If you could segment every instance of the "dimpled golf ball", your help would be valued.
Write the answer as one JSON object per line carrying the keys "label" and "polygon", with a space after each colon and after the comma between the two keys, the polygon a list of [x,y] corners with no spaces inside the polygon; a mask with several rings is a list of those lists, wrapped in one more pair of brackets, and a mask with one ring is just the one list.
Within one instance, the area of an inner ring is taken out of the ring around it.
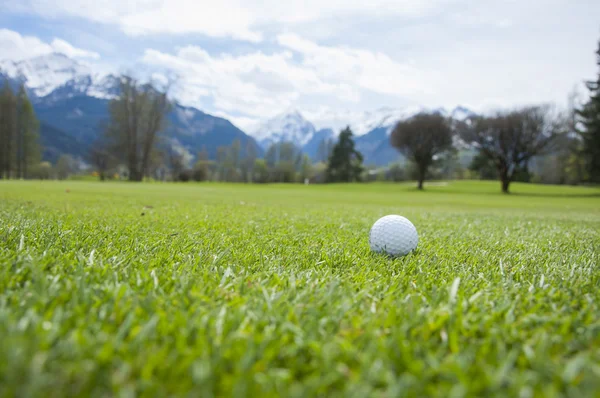
{"label": "dimpled golf ball", "polygon": [[397,215],[387,215],[376,221],[370,230],[369,239],[371,250],[378,253],[384,253],[394,257],[404,256],[416,249],[419,240],[416,228],[407,218]]}

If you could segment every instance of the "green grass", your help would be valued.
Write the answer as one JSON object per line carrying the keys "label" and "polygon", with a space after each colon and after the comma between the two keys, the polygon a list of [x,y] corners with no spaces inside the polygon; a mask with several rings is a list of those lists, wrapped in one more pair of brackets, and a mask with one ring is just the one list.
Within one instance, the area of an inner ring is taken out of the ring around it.
{"label": "green grass", "polygon": [[[596,397],[600,395],[600,189],[513,184],[513,195],[501,195],[499,183],[469,182],[427,185],[425,192],[417,192],[412,184],[384,184],[313,186],[293,185],[252,186],[221,184],[143,184],[70,182],[0,182],[0,396],[9,396],[283,396],[288,397],[331,396],[441,396]],[[392,213],[406,215],[416,226],[420,236],[418,251],[406,257],[392,260],[369,252],[368,230],[379,217]]]}

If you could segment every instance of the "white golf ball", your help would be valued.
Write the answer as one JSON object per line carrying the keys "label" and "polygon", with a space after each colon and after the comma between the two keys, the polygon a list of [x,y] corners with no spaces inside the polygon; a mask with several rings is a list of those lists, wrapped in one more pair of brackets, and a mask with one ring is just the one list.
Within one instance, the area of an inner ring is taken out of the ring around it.
{"label": "white golf ball", "polygon": [[385,253],[391,256],[404,256],[416,249],[419,240],[417,231],[415,227],[407,218],[397,215],[387,215],[376,221],[370,230],[369,239],[371,250],[380,253]]}

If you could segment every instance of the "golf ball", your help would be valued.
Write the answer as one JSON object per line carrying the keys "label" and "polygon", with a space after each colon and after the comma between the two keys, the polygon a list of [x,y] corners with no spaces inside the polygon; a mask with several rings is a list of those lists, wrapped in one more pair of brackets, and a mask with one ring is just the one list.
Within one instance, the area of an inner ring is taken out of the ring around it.
{"label": "golf ball", "polygon": [[418,240],[418,236],[416,228],[407,218],[397,215],[387,215],[376,221],[370,230],[369,239],[371,250],[380,253],[385,253],[393,257],[406,255],[417,248]]}

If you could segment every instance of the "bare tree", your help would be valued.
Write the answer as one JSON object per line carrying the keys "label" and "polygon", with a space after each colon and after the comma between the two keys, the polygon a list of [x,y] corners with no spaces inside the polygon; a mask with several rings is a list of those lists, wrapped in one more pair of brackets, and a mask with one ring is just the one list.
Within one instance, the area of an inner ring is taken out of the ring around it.
{"label": "bare tree", "polygon": [[119,87],[120,95],[109,104],[110,117],[107,130],[107,136],[111,142],[116,154],[125,162],[129,170],[129,181],[141,181],[145,175],[148,175],[152,153],[156,148],[160,132],[163,130],[167,112],[171,109],[171,105],[167,98],[166,90],[161,92],[152,84],[139,84],[134,78],[127,76],[121,76]]}
{"label": "bare tree", "polygon": [[438,113],[431,113],[421,112],[406,120],[398,122],[391,133],[390,139],[391,145],[397,149],[405,156],[414,162],[417,168],[418,182],[418,189],[423,189],[423,184],[429,167],[433,164],[435,157],[451,148],[452,144],[452,128],[447,119]]}
{"label": "bare tree", "polygon": [[253,178],[254,172],[255,161],[257,157],[257,151],[253,141],[249,139],[246,144],[246,153],[243,162],[244,177],[247,182],[253,182]]}
{"label": "bare tree", "polygon": [[59,157],[55,166],[56,175],[59,180],[64,180],[68,178],[72,174],[76,171],[77,167],[74,158],[70,155],[64,154]]}
{"label": "bare tree", "polygon": [[561,115],[555,115],[550,106],[543,105],[539,106],[531,106],[507,112],[500,112],[491,116],[474,116],[470,118],[463,124],[462,133],[464,140],[475,145],[484,156],[492,160],[498,172],[502,188],[502,192],[509,193],[509,186],[517,171],[526,169],[529,161],[535,156],[544,154],[551,149],[554,142],[566,129],[567,123]]}
{"label": "bare tree", "polygon": [[193,168],[193,179],[196,181],[206,181],[209,177],[209,166],[211,165],[211,161],[209,159],[209,155],[204,144],[201,151],[197,155],[197,161]]}
{"label": "bare tree", "polygon": [[179,181],[183,171],[185,170],[184,158],[183,154],[175,150],[173,147],[169,147],[167,154],[169,167],[171,171],[172,181]]}
{"label": "bare tree", "polygon": [[100,141],[98,141],[91,146],[88,154],[90,162],[95,166],[99,175],[99,179],[103,182],[106,178],[106,174],[109,169],[114,163],[114,158],[107,147]]}

